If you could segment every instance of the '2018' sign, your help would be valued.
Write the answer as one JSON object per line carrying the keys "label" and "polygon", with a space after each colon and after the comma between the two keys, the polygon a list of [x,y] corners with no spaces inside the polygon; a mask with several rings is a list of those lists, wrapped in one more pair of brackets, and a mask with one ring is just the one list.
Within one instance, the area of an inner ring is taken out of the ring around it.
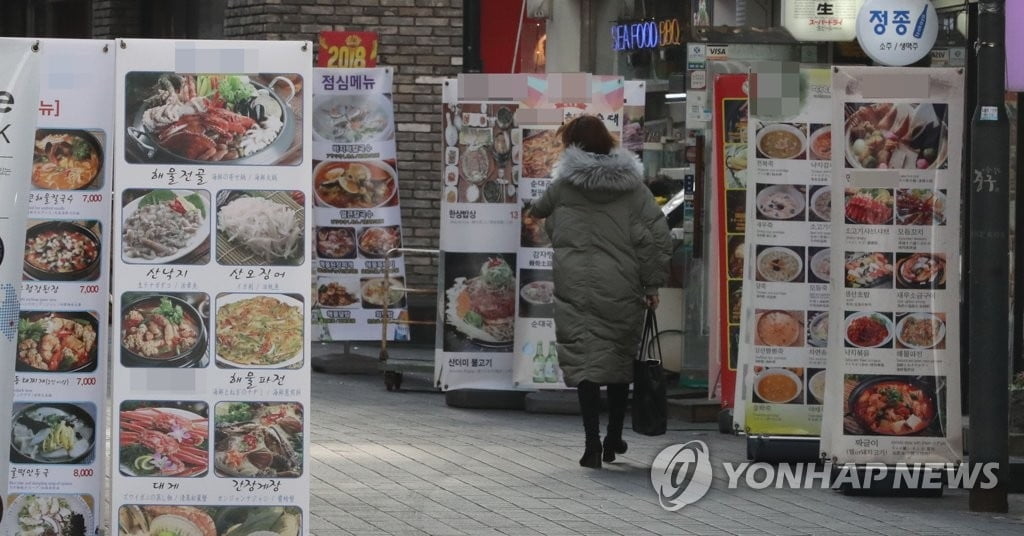
{"label": "'2018' sign", "polygon": [[650,21],[616,25],[611,28],[613,43],[613,49],[617,51],[623,51],[639,49],[649,49],[677,45],[681,45],[681,25],[678,19],[669,19],[660,21]]}

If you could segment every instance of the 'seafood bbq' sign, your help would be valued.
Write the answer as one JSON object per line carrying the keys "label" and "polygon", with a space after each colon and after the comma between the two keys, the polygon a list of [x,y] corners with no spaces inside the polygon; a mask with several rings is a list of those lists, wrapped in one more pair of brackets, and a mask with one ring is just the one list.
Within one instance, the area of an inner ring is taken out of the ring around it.
{"label": "'seafood bbq' sign", "polygon": [[327,31],[319,33],[319,46],[317,56],[317,67],[348,68],[362,68],[375,67],[377,63],[378,47],[379,41],[377,32],[370,32]]}
{"label": "'seafood bbq' sign", "polygon": [[678,18],[657,21],[653,20],[619,24],[612,26],[611,30],[612,36],[612,46],[615,51],[626,51],[642,49],[651,49],[663,47],[681,45],[682,25]]}

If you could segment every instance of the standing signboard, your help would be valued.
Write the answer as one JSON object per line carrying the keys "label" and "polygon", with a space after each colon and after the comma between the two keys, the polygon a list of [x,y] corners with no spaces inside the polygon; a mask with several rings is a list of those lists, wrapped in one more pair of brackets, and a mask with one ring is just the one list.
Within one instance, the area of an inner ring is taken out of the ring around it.
{"label": "standing signboard", "polygon": [[[963,116],[963,75],[956,69],[910,69],[839,67],[833,77],[833,140],[842,140],[842,148],[833,152],[833,207],[833,233],[832,266],[846,266],[845,271],[833,270],[829,331],[829,370],[821,448],[822,456],[841,463],[960,462],[962,455],[960,388],[960,267],[959,258]],[[969,183],[981,191],[994,185],[983,176]],[[855,273],[871,280],[852,278]]]}
{"label": "standing signboard", "polygon": [[830,72],[826,69],[803,68],[794,78],[807,90],[797,113],[779,113],[779,92],[767,81],[788,75],[753,73],[751,77],[751,111],[748,139],[750,167],[746,201],[745,259],[740,334],[740,367],[736,398],[740,409],[733,416],[737,425],[751,435],[794,436],[816,436],[820,433],[827,353],[829,316],[831,175],[831,95]]}
{"label": "standing signboard", "polygon": [[[0,206],[0,251],[19,251],[25,238],[25,225],[28,206],[27,201],[32,165],[32,152],[37,110],[41,45],[35,40],[1,38],[0,43],[0,179],[6,183],[4,201]],[[16,353],[19,298],[23,270],[22,255],[0,255],[0,316],[3,322],[0,326],[0,350],[8,359],[0,359],[0,434],[3,454],[0,458],[0,525],[7,534],[6,526],[16,520],[6,493],[10,476],[10,459],[7,455],[10,439],[15,362],[12,356]]]}
{"label": "standing signboard", "polygon": [[718,272],[717,277],[719,305],[718,329],[719,339],[718,349],[720,396],[723,408],[733,408],[739,345],[740,318],[743,277],[744,236],[746,216],[746,193],[748,170],[747,131],[748,127],[748,74],[717,74],[714,80],[714,163],[718,221]]}
{"label": "standing signboard", "polygon": [[319,34],[317,57],[317,67],[326,68],[372,68],[377,66],[379,38],[376,32],[324,31]]}
{"label": "standing signboard", "polygon": [[135,533],[141,526],[175,532],[175,520],[186,520],[204,533],[222,533],[239,524],[243,533],[267,531],[279,534],[306,534],[309,526],[310,238],[306,231],[312,193],[309,182],[311,152],[311,43],[293,42],[119,40],[117,49],[114,211],[113,328],[119,343],[113,346],[113,459],[111,508],[121,533]]}
{"label": "standing signboard", "polygon": [[408,327],[393,321],[405,316],[405,293],[384,291],[386,269],[394,288],[404,287],[405,266],[401,257],[386,259],[388,251],[402,246],[402,236],[395,140],[394,106],[392,102],[393,72],[391,68],[369,69],[313,69],[313,133],[314,251],[315,293],[313,317],[316,328],[312,336],[316,340],[380,340],[383,309],[386,304],[389,317],[388,340],[408,339]]}
{"label": "standing signboard", "polygon": [[[26,238],[14,390],[11,461],[14,465],[7,493],[21,525],[5,527],[5,534],[20,534],[38,520],[72,533],[90,534],[103,523],[106,411],[110,226],[114,100],[108,86],[114,75],[114,42],[97,40],[43,40],[36,128],[28,137],[34,140],[32,172],[23,177],[31,182]],[[32,517],[31,512],[50,511],[55,508],[66,510],[68,515]],[[40,445],[38,427],[43,422],[50,423]]]}
{"label": "standing signboard", "polygon": [[642,92],[628,91],[637,104],[625,110],[627,90],[621,78],[580,75],[518,75],[502,80],[484,75],[446,81],[444,92],[444,164],[441,234],[442,267],[439,342],[437,365],[444,389],[469,388],[498,389],[564,387],[557,364],[553,315],[552,251],[542,221],[529,217],[527,206],[543,194],[562,149],[555,133],[562,123],[582,113],[599,115],[617,139],[624,138],[632,148],[640,132]]}

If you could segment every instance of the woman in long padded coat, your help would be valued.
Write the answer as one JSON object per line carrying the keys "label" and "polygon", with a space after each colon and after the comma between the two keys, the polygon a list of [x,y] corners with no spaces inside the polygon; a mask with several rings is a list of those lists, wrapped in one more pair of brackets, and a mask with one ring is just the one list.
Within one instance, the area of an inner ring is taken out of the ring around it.
{"label": "woman in long padded coat", "polygon": [[[543,196],[530,207],[532,216],[546,219],[545,227],[554,247],[555,317],[558,359],[567,385],[577,387],[586,437],[585,451],[580,465],[600,469],[602,461],[611,462],[628,448],[622,436],[629,384],[633,381],[633,361],[638,353],[645,308],[657,308],[659,288],[667,281],[671,244],[668,226],[650,191],[643,184],[643,168],[636,156],[617,146],[602,121],[592,116],[581,116],[564,125],[559,133],[565,150],[553,172],[554,179]],[[600,388],[607,385],[609,408],[608,429],[603,445],[599,437]]]}

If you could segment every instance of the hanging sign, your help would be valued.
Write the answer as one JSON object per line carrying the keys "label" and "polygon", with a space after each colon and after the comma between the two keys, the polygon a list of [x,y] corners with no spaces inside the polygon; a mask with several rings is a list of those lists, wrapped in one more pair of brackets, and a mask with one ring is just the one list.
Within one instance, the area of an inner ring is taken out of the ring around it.
{"label": "hanging sign", "polygon": [[852,41],[856,35],[856,19],[862,0],[783,0],[783,25],[798,41]]}
{"label": "hanging sign", "polygon": [[288,41],[210,41],[120,40],[117,49],[114,220],[112,356],[113,462],[111,485],[112,533],[175,532],[178,526],[167,518],[186,520],[205,534],[253,533],[302,534],[309,533],[310,423],[311,188],[309,163],[312,158],[311,43]]}
{"label": "hanging sign", "polygon": [[857,17],[856,34],[861,48],[871,59],[880,64],[890,66],[904,66],[913,64],[928,56],[938,36],[939,22],[935,8],[929,0],[865,0]]}
{"label": "hanging sign", "polygon": [[32,172],[34,131],[37,118],[40,58],[38,40],[0,38],[0,181],[5,182],[3,201],[0,205],[0,352],[4,357],[0,362],[0,461],[0,533],[11,534],[17,532],[11,529],[18,520],[16,506],[7,502],[8,479],[17,480],[17,475],[11,476],[9,451],[13,452],[16,441],[11,431],[13,389],[15,385],[15,355],[17,351],[19,300],[24,267],[21,252],[25,237],[25,225],[28,206],[26,201]]}
{"label": "hanging sign", "polygon": [[[821,447],[822,458],[839,463],[956,463],[962,459],[960,371],[960,225],[964,79],[957,69],[898,69],[874,67],[838,67],[833,77],[833,140],[843,140],[832,154],[832,292],[828,331],[830,348]],[[983,179],[969,184],[978,192],[991,192],[991,183]],[[888,97],[886,88],[899,88],[899,98]]]}
{"label": "hanging sign", "polygon": [[379,39],[377,32],[324,31],[319,33],[317,60],[316,67],[355,68],[368,68],[377,66]]}
{"label": "hanging sign", "polygon": [[[14,466],[7,492],[14,514],[4,534],[30,534],[32,512],[60,507],[70,514],[41,519],[62,534],[90,534],[103,524],[103,490],[106,454],[106,410],[110,226],[114,99],[108,82],[114,78],[114,41],[54,39],[42,41],[42,59],[36,129],[27,136],[34,141],[25,250],[14,389],[11,460]],[[51,423],[40,445],[38,425],[41,421]]]}

